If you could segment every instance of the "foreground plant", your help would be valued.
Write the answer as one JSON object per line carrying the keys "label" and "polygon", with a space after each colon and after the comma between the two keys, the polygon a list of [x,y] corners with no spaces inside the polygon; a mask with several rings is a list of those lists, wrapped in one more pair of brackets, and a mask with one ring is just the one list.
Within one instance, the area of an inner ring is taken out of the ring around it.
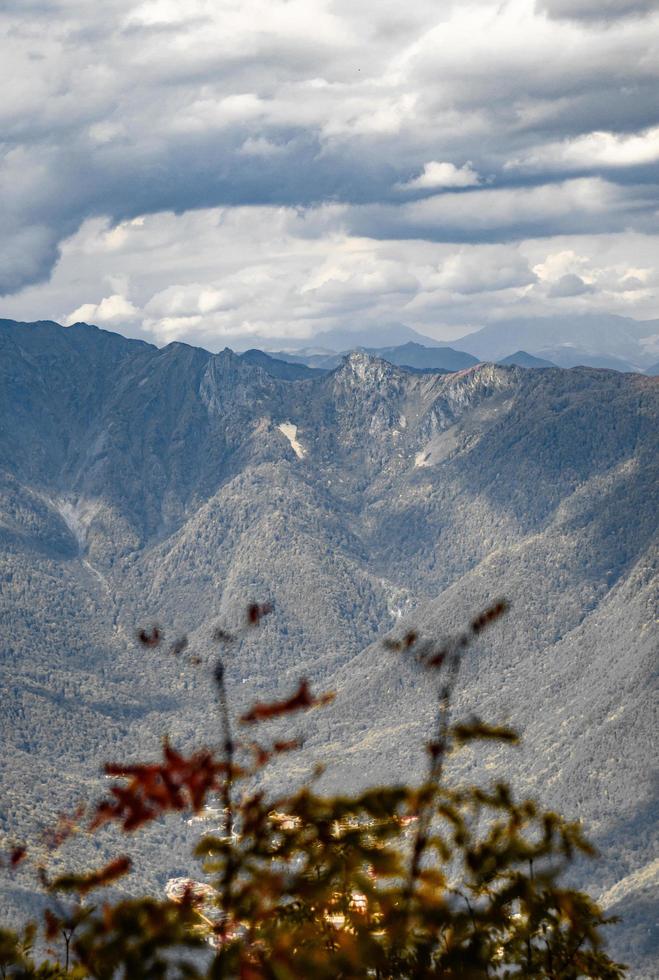
{"label": "foreground plant", "polygon": [[[499,602],[474,619],[467,631],[443,645],[412,632],[385,645],[400,656],[413,657],[438,685],[436,727],[428,746],[428,773],[420,786],[395,785],[344,797],[323,797],[307,786],[273,799],[251,788],[253,776],[273,759],[300,747],[294,739],[278,738],[263,742],[237,737],[232,732],[222,659],[213,668],[223,735],[219,752],[203,749],[186,758],[166,743],[162,761],[143,765],[110,765],[105,772],[119,780],[87,816],[89,830],[116,821],[128,835],[171,810],[201,812],[213,805],[221,828],[199,840],[195,855],[202,860],[206,881],[185,880],[171,883],[169,898],[120,901],[91,909],[82,905],[86,895],[130,872],[130,858],[122,856],[96,872],[41,880],[53,895],[70,894],[75,902],[67,917],[55,909],[46,914],[46,933],[52,940],[59,932],[66,941],[66,963],[35,968],[17,936],[0,934],[0,965],[5,977],[156,978],[167,977],[293,980],[297,978],[507,978],[623,978],[625,968],[611,961],[603,949],[600,929],[607,921],[590,897],[561,885],[562,874],[577,854],[594,855],[578,826],[515,796],[503,782],[489,787],[448,785],[443,772],[448,754],[472,742],[517,742],[513,730],[489,726],[477,719],[456,723],[451,717],[451,703],[462,656],[472,641],[507,610]],[[241,732],[325,703],[331,696],[314,696],[305,680],[287,700],[256,705],[240,719]],[[251,629],[272,609],[253,604],[246,619]],[[144,645],[159,646],[163,634],[155,629],[140,636]],[[219,629],[214,636],[219,644],[230,643],[233,636]],[[178,640],[172,649],[179,654],[187,645]]]}

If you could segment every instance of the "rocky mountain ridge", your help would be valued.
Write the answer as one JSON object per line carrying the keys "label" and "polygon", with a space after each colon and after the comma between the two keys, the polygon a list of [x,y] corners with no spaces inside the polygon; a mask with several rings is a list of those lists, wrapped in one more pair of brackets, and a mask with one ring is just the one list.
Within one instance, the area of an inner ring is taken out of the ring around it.
{"label": "rocky mountain ridge", "polygon": [[[513,613],[464,664],[459,710],[522,726],[525,746],[510,758],[488,758],[484,765],[569,815],[580,817],[605,853],[599,865],[579,872],[596,893],[623,895],[628,923],[617,939],[621,957],[633,955],[637,976],[646,976],[656,947],[643,918],[653,864],[652,693],[657,644],[659,468],[659,380],[587,368],[538,370],[482,363],[454,374],[415,374],[362,352],[352,353],[333,371],[288,381],[228,350],[215,355],[179,343],[160,349],[91,328],[9,324],[0,322],[0,605],[4,759],[2,832],[27,836],[82,792],[99,793],[98,768],[104,759],[154,756],[164,730],[183,747],[216,738],[212,692],[204,665],[213,654],[212,628],[238,623],[247,600],[272,600],[276,612],[230,654],[226,675],[235,712],[256,698],[286,693],[301,675],[338,692],[334,706],[301,722],[310,752],[327,764],[328,788],[409,776],[421,765],[434,692],[408,662],[390,659],[381,637],[410,626],[444,636],[498,594],[513,601]],[[153,885],[184,871],[169,829],[156,828],[138,855],[138,874]],[[171,638],[186,632],[202,666],[138,649],[134,628],[156,620]],[[15,917],[33,907],[36,897],[22,878],[1,900]],[[282,778],[299,780],[306,771],[293,755]]]}

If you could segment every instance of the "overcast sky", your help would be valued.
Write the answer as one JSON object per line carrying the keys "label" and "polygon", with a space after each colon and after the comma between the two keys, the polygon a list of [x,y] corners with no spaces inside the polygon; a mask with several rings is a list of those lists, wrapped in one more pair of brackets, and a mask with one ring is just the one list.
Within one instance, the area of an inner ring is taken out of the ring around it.
{"label": "overcast sky", "polygon": [[325,330],[401,322],[439,339],[453,339],[496,318],[603,310],[644,319],[659,316],[659,4],[654,0],[522,0],[477,3],[428,0],[60,0],[4,0],[0,7],[0,215],[0,315],[23,319],[85,320],[161,344],[180,339],[214,349],[262,338],[311,338]]}

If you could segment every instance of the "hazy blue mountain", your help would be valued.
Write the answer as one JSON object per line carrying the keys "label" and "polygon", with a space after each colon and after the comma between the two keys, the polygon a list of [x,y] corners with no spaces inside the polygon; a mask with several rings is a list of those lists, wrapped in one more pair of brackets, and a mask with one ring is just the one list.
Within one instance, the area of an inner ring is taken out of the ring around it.
{"label": "hazy blue mountain", "polygon": [[269,356],[288,363],[307,366],[316,369],[326,371],[336,368],[341,362],[344,355],[340,352],[312,347],[310,348],[302,348],[295,352],[285,351],[268,351]]}
{"label": "hazy blue mountain", "polygon": [[[383,345],[384,334],[352,332],[325,333],[318,337],[319,346],[271,353],[276,358],[319,368],[332,369],[340,364],[341,356],[350,350],[365,350],[396,364],[422,368],[435,367],[450,370],[459,370],[459,357],[463,358],[462,366],[468,366],[467,357],[471,355],[475,361],[489,361],[505,363],[512,349],[560,367],[587,366],[625,372],[644,371],[656,360],[659,320],[641,321],[614,315],[585,314],[576,316],[561,316],[512,319],[491,324],[456,341],[455,346],[421,336],[408,328],[392,328],[396,339],[394,343]],[[443,364],[441,350],[454,351]]]}
{"label": "hazy blue mountain", "polygon": [[257,365],[271,376],[290,381],[308,378],[324,373],[322,369],[315,369],[300,361],[289,361],[277,358],[258,349],[251,349],[239,355],[240,359],[248,363]]}
{"label": "hazy blue mountain", "polygon": [[508,319],[491,324],[454,342],[456,346],[484,360],[499,361],[513,350],[518,348],[553,361],[561,366],[571,367],[577,364],[599,367],[612,367],[620,370],[641,370],[656,360],[656,346],[653,353],[651,338],[659,336],[659,320],[638,321],[625,317],[601,314]]}
{"label": "hazy blue mountain", "polygon": [[472,366],[479,362],[474,356],[447,346],[429,348],[418,343],[412,341],[395,347],[368,348],[366,352],[396,365],[418,368],[426,370],[439,369],[447,371],[458,371]]}
{"label": "hazy blue mountain", "polygon": [[[387,346],[392,347],[410,342],[414,342],[429,347],[440,346],[439,342],[418,332],[411,327],[398,323],[391,323],[370,327],[351,329],[336,329],[322,332],[314,337],[314,346],[325,348],[335,351],[348,351],[359,347],[370,348]],[[299,345],[306,346],[306,341]]]}
{"label": "hazy blue mountain", "polygon": [[539,368],[556,367],[557,365],[551,361],[528,354],[526,351],[520,350],[501,359],[497,363],[504,365],[517,366],[527,368]]}
{"label": "hazy blue mountain", "polygon": [[271,356],[299,364],[304,364],[328,370],[338,367],[348,353],[353,350],[365,352],[399,366],[431,371],[435,370],[451,372],[463,369],[478,364],[478,359],[472,355],[447,346],[435,347],[428,347],[413,341],[389,347],[371,347],[357,346],[338,352],[318,352],[315,348],[293,354],[283,352],[273,353]]}
{"label": "hazy blue mountain", "polygon": [[[602,861],[579,871],[580,880],[630,920],[619,931],[616,947],[648,977],[654,941],[638,925],[656,884],[653,682],[656,675],[659,537],[659,381],[649,376],[583,368],[535,371],[486,363],[452,374],[414,373],[362,352],[348,354],[334,371],[285,381],[228,349],[216,355],[178,343],[159,349],[90,327],[0,322],[0,673],[3,711],[0,831],[13,837],[29,837],[82,794],[101,793],[100,761],[155,756],[165,730],[182,747],[218,739],[209,668],[212,626],[240,623],[247,600],[273,599],[276,614],[230,653],[226,667],[233,711],[240,711],[254,699],[287,692],[302,674],[318,687],[338,690],[333,706],[298,721],[310,751],[328,765],[325,785],[346,788],[420,772],[435,696],[425,677],[381,646],[382,635],[412,626],[444,636],[496,595],[509,596],[514,611],[464,662],[457,710],[521,725],[525,745],[518,751],[485,759],[485,773],[501,772],[521,789],[577,818],[604,851]],[[136,848],[137,879],[160,889],[168,876],[186,873],[188,827],[155,827]],[[169,639],[186,632],[203,665],[137,647],[134,628],[157,620]],[[19,918],[39,900],[24,873],[0,896],[0,910]],[[75,860],[93,865],[117,846],[110,834],[75,842]],[[281,778],[301,780],[308,770],[292,755]]]}
{"label": "hazy blue mountain", "polygon": [[650,376],[659,376],[659,361],[646,369],[646,373]]}
{"label": "hazy blue mountain", "polygon": [[577,347],[565,347],[542,348],[539,352],[543,357],[550,358],[555,365],[565,368],[584,366],[624,372],[640,371],[638,366],[620,358],[604,354],[600,354]]}

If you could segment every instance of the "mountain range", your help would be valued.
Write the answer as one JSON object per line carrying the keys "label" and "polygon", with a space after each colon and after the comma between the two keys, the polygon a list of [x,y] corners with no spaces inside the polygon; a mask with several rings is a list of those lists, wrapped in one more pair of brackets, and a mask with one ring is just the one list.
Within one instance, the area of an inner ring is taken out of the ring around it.
{"label": "mountain range", "polygon": [[[79,797],[103,792],[98,768],[103,761],[156,757],[164,732],[181,748],[219,739],[208,666],[216,655],[212,631],[241,624],[248,601],[272,601],[275,612],[228,653],[226,668],[232,711],[237,714],[256,699],[288,694],[302,675],[316,688],[337,690],[333,705],[298,722],[310,754],[327,766],[323,786],[346,789],[420,773],[436,692],[411,661],[386,649],[381,639],[415,628],[423,635],[446,636],[495,597],[507,596],[513,610],[464,660],[456,712],[518,726],[524,746],[454,762],[456,778],[497,773],[582,823],[603,857],[577,869],[578,880],[625,920],[614,930],[614,953],[633,964],[633,977],[651,978],[658,949],[649,914],[657,885],[653,686],[656,677],[659,534],[659,379],[589,367],[536,369],[480,362],[450,372],[409,370],[365,351],[350,352],[332,369],[288,364],[260,352],[214,354],[176,342],[161,349],[89,326],[0,321],[0,666],[3,712],[0,829],[6,839],[31,838]],[[161,890],[167,878],[186,874],[190,827],[156,825],[136,846],[136,881]],[[136,628],[159,622],[168,641],[185,634],[198,662],[137,644]],[[0,913],[22,919],[41,902],[25,873],[0,896]],[[91,840],[77,839],[63,858],[98,865],[98,851],[117,853],[110,831]],[[300,781],[311,772],[305,753],[271,778]]]}
{"label": "mountain range", "polygon": [[584,314],[575,316],[558,316],[510,319],[493,323],[456,341],[456,346],[485,360],[499,360],[518,347],[532,354],[546,358],[562,367],[585,365],[627,371],[644,369],[656,362],[659,351],[659,319],[640,321],[616,315]]}
{"label": "mountain range", "polygon": [[[316,337],[317,346],[277,352],[274,357],[320,367],[333,368],[341,361],[338,353],[360,348],[398,364],[427,368],[445,367],[450,371],[469,365],[466,359],[459,365],[456,359],[469,355],[477,360],[507,363],[516,352],[527,358],[520,366],[535,367],[552,365],[565,367],[586,366],[625,371],[656,372],[659,352],[659,320],[637,321],[623,316],[584,314],[579,315],[507,319],[497,321],[447,344],[424,336],[402,325],[391,325],[369,330],[324,332]],[[452,362],[441,363],[441,350],[449,350]],[[542,365],[528,361],[529,355],[546,362]],[[382,341],[388,338],[388,346],[382,346]]]}
{"label": "mountain range", "polygon": [[426,346],[415,341],[408,342],[388,347],[352,347],[339,352],[329,352],[303,351],[297,354],[286,352],[272,352],[271,356],[277,359],[298,364],[302,364],[324,370],[331,370],[339,366],[346,354],[354,350],[378,357],[392,364],[423,371],[442,371],[451,372],[472,366],[478,363],[478,359],[472,355],[446,346]]}

